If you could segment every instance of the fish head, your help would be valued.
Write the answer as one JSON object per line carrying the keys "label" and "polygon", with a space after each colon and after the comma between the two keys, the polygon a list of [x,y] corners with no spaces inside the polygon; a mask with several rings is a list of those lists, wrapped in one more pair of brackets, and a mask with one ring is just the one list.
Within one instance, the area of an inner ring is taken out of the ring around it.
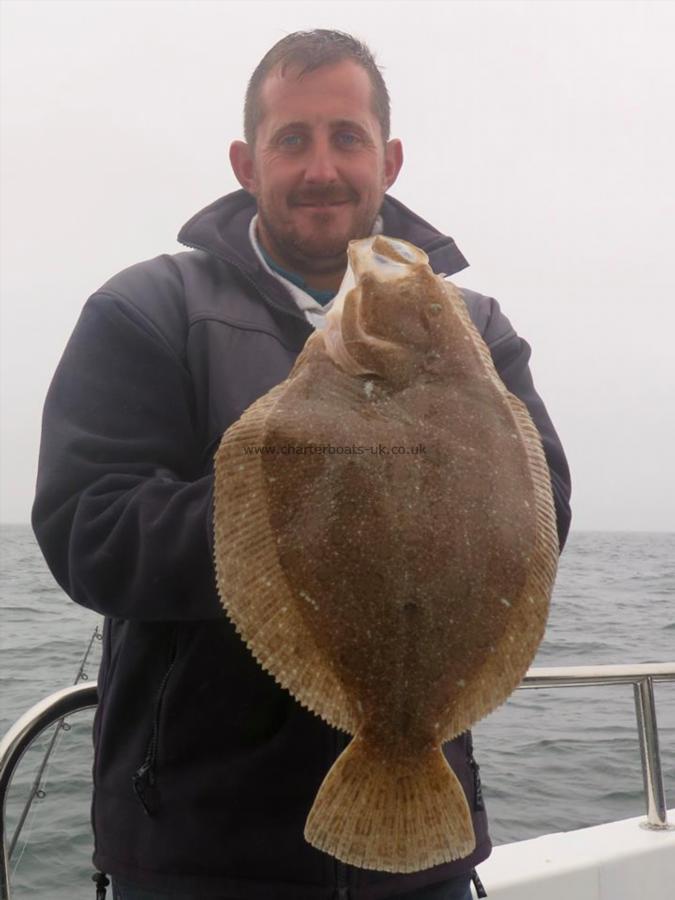
{"label": "fish head", "polygon": [[377,235],[350,242],[348,248],[348,268],[339,292],[327,317],[323,335],[326,351],[337,365],[351,375],[377,375],[396,383],[404,383],[441,358],[444,339],[451,331],[453,316],[452,304],[444,280],[432,271],[426,252],[401,239]]}

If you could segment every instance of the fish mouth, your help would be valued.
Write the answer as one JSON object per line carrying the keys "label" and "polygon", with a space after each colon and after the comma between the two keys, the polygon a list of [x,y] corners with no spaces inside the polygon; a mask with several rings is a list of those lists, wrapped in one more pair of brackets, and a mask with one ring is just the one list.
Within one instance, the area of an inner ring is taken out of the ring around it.
{"label": "fish mouth", "polygon": [[366,275],[374,278],[379,281],[391,281],[410,276],[421,266],[428,266],[428,255],[423,251],[405,240],[376,235],[364,239],[351,241],[348,247],[348,255],[349,265],[353,272],[357,283]]}

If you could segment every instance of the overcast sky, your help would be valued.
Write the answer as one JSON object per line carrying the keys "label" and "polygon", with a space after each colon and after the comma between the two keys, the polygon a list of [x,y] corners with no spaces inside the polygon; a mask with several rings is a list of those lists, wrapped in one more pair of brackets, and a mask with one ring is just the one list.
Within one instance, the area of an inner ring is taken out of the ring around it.
{"label": "overcast sky", "polygon": [[51,377],[86,297],[121,268],[161,253],[180,251],[174,235],[191,214],[238,186],[228,164],[229,141],[242,137],[242,99],[251,70],[270,46],[290,31],[331,26],[365,39],[383,68],[392,99],[392,136],[402,138],[406,162],[391,193],[456,241],[471,264],[455,281],[496,298],[518,332],[531,343],[533,376],[566,448],[573,476],[573,529],[675,530],[675,315],[674,311],[675,173],[675,4],[652,2],[179,2],[3,2],[2,6],[2,521],[28,521],[34,488],[42,404]]}

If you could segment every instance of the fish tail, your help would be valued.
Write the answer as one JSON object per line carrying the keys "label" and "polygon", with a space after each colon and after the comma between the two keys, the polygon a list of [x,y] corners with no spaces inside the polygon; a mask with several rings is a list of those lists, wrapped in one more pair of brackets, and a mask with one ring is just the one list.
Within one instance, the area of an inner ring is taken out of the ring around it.
{"label": "fish tail", "polygon": [[475,849],[475,839],[469,807],[462,787],[438,746],[413,756],[392,758],[383,753],[380,747],[369,743],[358,734],[336,761],[323,781],[309,814],[304,831],[306,840],[315,847],[345,862],[362,868],[396,872],[413,872],[469,855]]}

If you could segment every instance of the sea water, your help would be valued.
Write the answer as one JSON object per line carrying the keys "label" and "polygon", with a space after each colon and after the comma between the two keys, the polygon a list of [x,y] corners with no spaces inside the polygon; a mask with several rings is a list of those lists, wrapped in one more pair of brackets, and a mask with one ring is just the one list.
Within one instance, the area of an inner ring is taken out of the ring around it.
{"label": "sea water", "polygon": [[[473,728],[476,759],[479,763],[493,842],[497,844],[644,814],[645,807],[632,687],[624,684],[599,687],[519,690],[499,709]],[[546,635],[533,665],[537,666],[675,662],[675,533],[572,532],[561,561]],[[39,699],[74,682],[101,617],[71,602],[52,579],[28,526],[1,526],[2,584],[0,599],[0,734]],[[61,731],[49,760],[43,796],[33,802],[10,865],[14,900],[94,900],[90,812],[91,732],[93,710],[69,717],[69,730]],[[669,807],[675,806],[675,681],[655,685],[662,767]],[[9,795],[7,832],[10,839],[51,739],[51,729],[26,754],[17,772]],[[100,642],[94,638],[83,672],[94,681],[100,656]]]}

